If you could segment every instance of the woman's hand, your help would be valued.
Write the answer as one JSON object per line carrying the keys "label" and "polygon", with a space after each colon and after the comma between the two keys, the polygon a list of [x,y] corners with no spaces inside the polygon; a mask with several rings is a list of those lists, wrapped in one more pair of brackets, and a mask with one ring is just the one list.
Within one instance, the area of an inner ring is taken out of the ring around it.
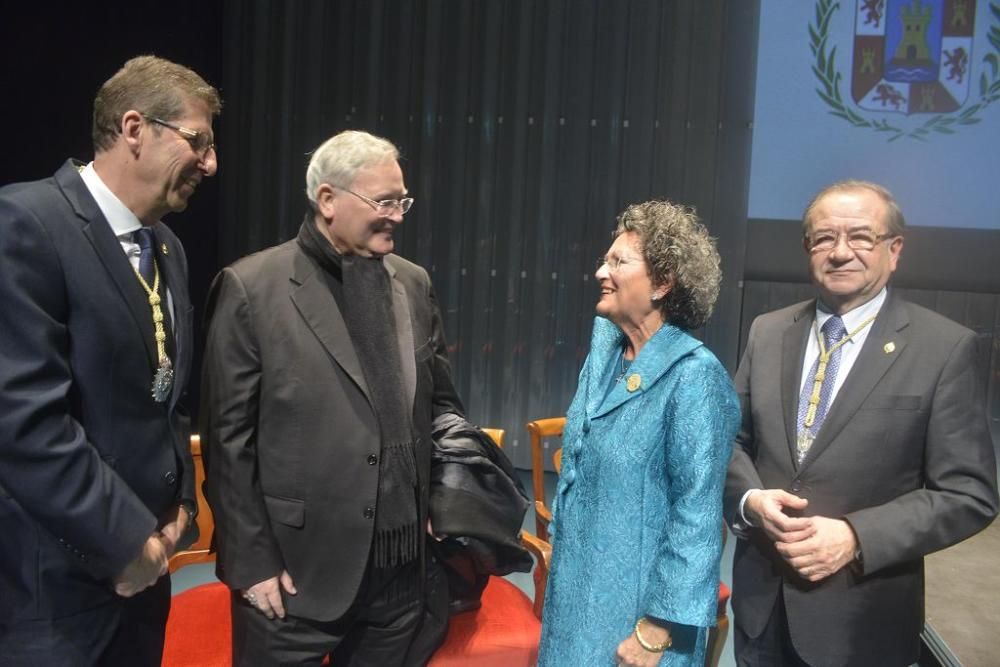
{"label": "woman's hand", "polygon": [[[648,650],[641,645],[633,632],[618,645],[616,656],[618,665],[630,667],[655,667],[663,656],[663,652],[656,652]],[[656,645],[667,643],[670,639],[669,630],[646,619],[641,625],[642,638],[649,644]]]}
{"label": "woman's hand", "polygon": [[663,654],[651,652],[643,648],[638,642],[632,633],[626,639],[619,644],[617,651],[617,664],[630,667],[655,667],[659,662]]}

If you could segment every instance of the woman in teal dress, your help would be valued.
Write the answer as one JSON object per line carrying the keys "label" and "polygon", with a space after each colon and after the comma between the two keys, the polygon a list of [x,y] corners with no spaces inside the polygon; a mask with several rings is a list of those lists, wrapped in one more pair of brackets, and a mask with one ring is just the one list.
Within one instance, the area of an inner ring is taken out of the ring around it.
{"label": "woman in teal dress", "polygon": [[701,327],[711,315],[721,281],[720,260],[713,241],[692,210],[666,202],[654,201],[629,207],[619,218],[615,239],[595,274],[601,288],[590,349],[564,429],[562,469],[553,505],[553,560],[545,598],[539,665],[543,667],[574,667],[619,665],[703,665],[708,627],[715,625],[721,551],[722,491],[732,444],[740,420],[738,402],[727,373],[715,356],[687,331]]}

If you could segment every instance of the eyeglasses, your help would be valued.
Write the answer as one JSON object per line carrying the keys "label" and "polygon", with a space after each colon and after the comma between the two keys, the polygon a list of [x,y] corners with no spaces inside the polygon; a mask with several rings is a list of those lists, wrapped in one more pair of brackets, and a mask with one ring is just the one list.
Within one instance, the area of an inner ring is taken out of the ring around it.
{"label": "eyeglasses", "polygon": [[334,186],[357,197],[370,205],[380,217],[390,217],[398,209],[401,214],[406,214],[410,209],[414,202],[413,198],[408,197],[400,199],[388,199],[377,201],[355,192],[350,189]]}
{"label": "eyeglasses", "polygon": [[837,232],[830,230],[821,230],[805,237],[806,246],[810,252],[822,252],[831,250],[836,247],[841,236],[845,236],[848,247],[853,250],[870,251],[881,241],[897,237],[897,234],[878,234],[871,230],[864,229],[841,232]]}
{"label": "eyeglasses", "polygon": [[214,142],[207,133],[202,132],[179,126],[156,117],[148,116],[144,114],[144,118],[151,122],[173,130],[180,134],[190,145],[195,152],[203,159],[210,150],[214,151],[216,147]]}
{"label": "eyeglasses", "polygon": [[600,270],[604,265],[608,266],[610,272],[614,273],[620,270],[622,266],[626,266],[630,264],[637,263],[642,260],[628,258],[624,258],[616,256],[603,256],[597,258],[596,265],[596,269]]}

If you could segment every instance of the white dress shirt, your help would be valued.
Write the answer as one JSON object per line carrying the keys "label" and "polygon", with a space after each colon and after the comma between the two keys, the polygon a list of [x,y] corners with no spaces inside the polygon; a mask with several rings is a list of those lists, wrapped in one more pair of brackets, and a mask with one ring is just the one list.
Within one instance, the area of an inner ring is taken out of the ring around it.
{"label": "white dress shirt", "polygon": [[[80,173],[82,180],[109,224],[134,270],[138,271],[141,251],[140,246],[134,238],[134,233],[142,227],[141,222],[133,212],[125,206],[117,196],[110,190],[97,173],[91,161]],[[168,286],[166,286],[167,306],[171,317],[171,321],[175,321],[172,295]]]}
{"label": "white dress shirt", "polygon": [[[871,329],[872,321],[868,323],[842,346],[838,372],[830,395],[828,411],[832,409],[836,396],[857,359]],[[834,315],[825,308],[821,302],[817,301],[814,323],[810,330],[802,368],[799,396],[820,353],[816,331],[821,331],[827,320]],[[841,316],[847,333],[851,334],[869,318],[877,315],[885,301],[888,289],[884,288],[872,299]]]}
{"label": "white dress shirt", "polygon": [[[863,328],[854,333],[867,320],[878,314],[887,297],[887,288],[883,287],[875,297],[863,304],[841,315],[847,334],[855,333],[841,348],[839,369],[830,395],[828,411],[832,410],[837,395],[857,359],[874,322],[869,321]],[[802,391],[812,368],[820,354],[817,331],[821,331],[826,321],[834,315],[817,299],[814,321],[810,329],[802,365],[799,391],[795,398],[797,407]],[[739,510],[742,525],[732,526],[737,534],[754,525],[744,513],[745,504],[750,494],[761,489],[750,489],[741,498]]]}

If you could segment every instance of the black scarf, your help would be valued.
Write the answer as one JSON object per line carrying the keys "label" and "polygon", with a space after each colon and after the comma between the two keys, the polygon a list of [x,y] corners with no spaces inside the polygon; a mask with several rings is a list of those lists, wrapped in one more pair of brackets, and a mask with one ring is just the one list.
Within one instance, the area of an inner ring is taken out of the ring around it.
{"label": "black scarf", "polygon": [[380,451],[379,489],[375,522],[374,561],[377,567],[392,567],[412,561],[419,552],[419,541],[422,534],[417,513],[417,478],[414,441],[411,415],[406,403],[390,279],[381,257],[341,256],[319,230],[311,214],[307,214],[296,239],[301,247],[328,275],[328,284],[342,312],[354,348],[360,362],[380,431]]}

